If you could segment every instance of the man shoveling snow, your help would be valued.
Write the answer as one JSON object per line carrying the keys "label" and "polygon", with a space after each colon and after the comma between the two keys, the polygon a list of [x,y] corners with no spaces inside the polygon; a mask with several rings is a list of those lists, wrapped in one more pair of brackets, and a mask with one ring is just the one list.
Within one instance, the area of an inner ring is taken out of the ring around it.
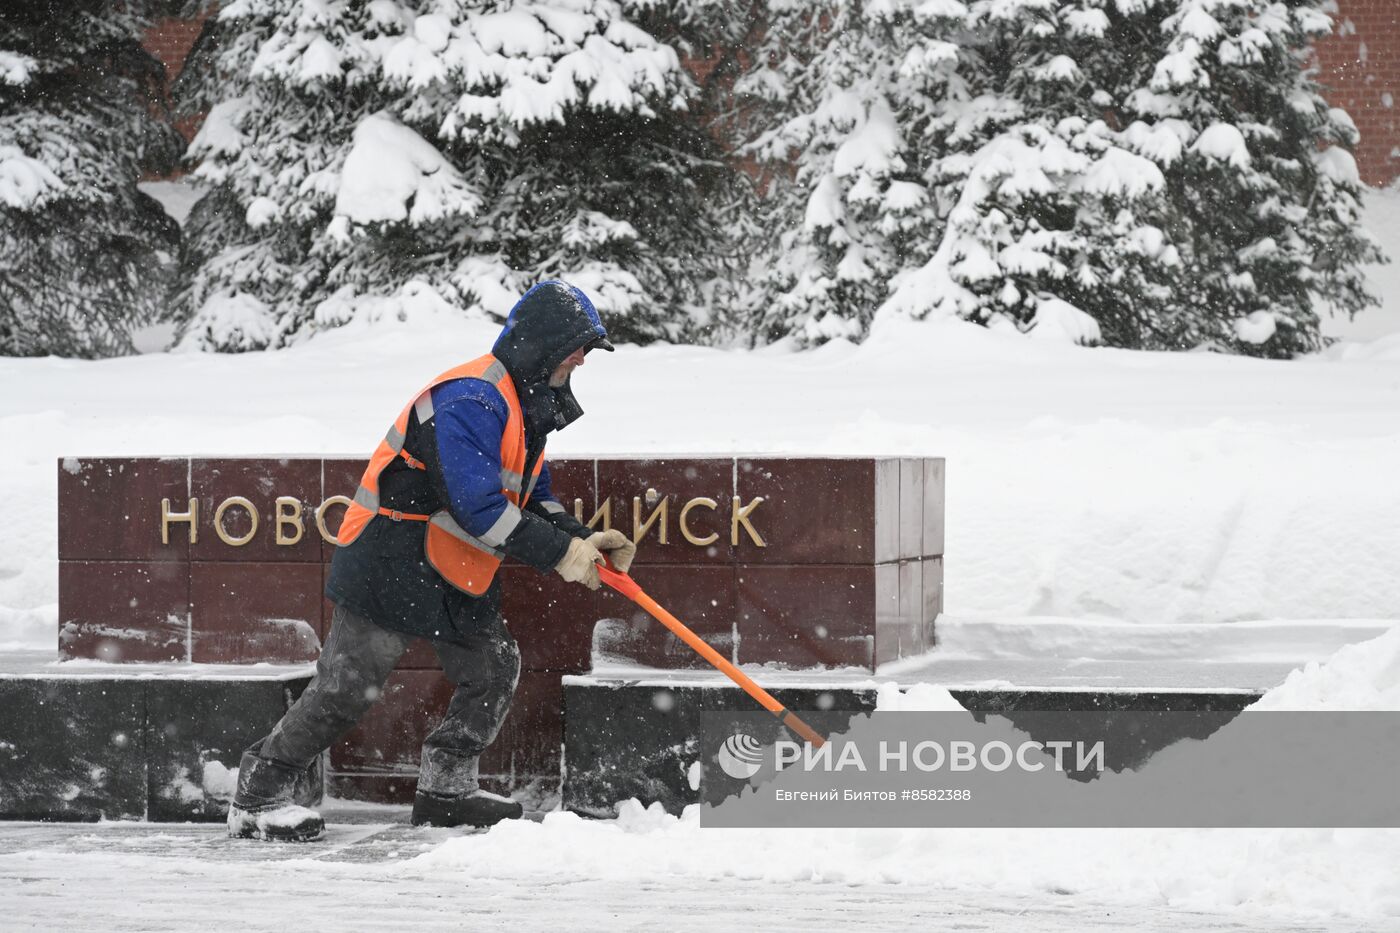
{"label": "man shoveling snow", "polygon": [[590,532],[553,497],[543,455],[546,437],[583,415],[570,387],[570,375],[593,347],[613,351],[598,314],[584,292],[560,282],[544,282],[531,289],[513,308],[490,353],[440,375],[407,405],[374,453],[342,523],[326,591],[337,606],[313,682],[272,731],[244,753],[227,823],[232,837],[296,841],[316,839],[324,830],[320,814],[294,804],[294,788],[316,758],[365,714],[413,638],[429,639],[455,689],[445,719],[424,741],[412,819],[413,825],[484,826],[523,815],[520,803],[479,789],[478,757],[496,736],[510,706],[521,666],[518,648],[501,617],[497,569],[505,556],[596,590],[605,553],[621,571],[629,567],[636,548],[621,531]]}

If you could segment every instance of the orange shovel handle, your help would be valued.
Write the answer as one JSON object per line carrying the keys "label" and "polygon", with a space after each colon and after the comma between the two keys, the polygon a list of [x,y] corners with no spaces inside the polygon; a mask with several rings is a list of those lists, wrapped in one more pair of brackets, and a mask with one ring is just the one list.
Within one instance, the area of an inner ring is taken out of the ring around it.
{"label": "orange shovel handle", "polygon": [[598,567],[600,579],[611,588],[632,600],[653,616],[713,666],[725,674],[765,708],[771,712],[790,730],[816,747],[824,746],[826,740],[797,716],[785,708],[781,703],[644,592],[629,575],[615,570],[609,562]]}

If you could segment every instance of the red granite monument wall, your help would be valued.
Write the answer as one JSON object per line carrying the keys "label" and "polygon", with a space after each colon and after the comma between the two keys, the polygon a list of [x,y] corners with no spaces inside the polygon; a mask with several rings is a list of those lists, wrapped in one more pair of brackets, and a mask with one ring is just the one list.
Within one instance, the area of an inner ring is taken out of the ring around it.
{"label": "red granite monument wall", "polygon": [[[586,523],[622,529],[641,543],[633,575],[652,595],[737,663],[811,667],[864,667],[927,650],[942,603],[944,462],[936,459],[664,458],[551,460],[555,494]],[[362,460],[309,458],[67,458],[59,462],[59,655],[116,662],[301,663],[315,660],[333,609],[321,592],[335,545],[329,543],[363,468]],[[589,671],[595,622],[611,618],[627,661],[658,667],[689,667],[702,663],[662,627],[614,592],[585,589],[510,563],[503,566],[503,613],[522,650],[522,676],[510,717],[481,765],[500,788],[517,789],[532,782],[558,782],[562,733],[561,675]],[[420,742],[444,711],[451,691],[427,642],[408,651],[373,710],[330,753],[330,789],[339,796],[383,800],[411,799]]]}

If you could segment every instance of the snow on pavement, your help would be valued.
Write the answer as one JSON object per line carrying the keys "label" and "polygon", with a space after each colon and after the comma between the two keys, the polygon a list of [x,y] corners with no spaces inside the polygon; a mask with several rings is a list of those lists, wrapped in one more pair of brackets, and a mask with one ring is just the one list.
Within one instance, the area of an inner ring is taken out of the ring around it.
{"label": "snow on pavement", "polygon": [[[832,879],[809,878],[776,884],[737,876],[710,878],[647,875],[611,879],[571,878],[555,874],[547,858],[526,875],[502,878],[487,872],[446,873],[440,865],[413,863],[414,838],[433,831],[378,826],[332,826],[329,846],[341,847],[322,858],[267,857],[256,860],[228,856],[233,847],[268,844],[220,842],[218,851],[201,843],[213,830],[175,826],[159,842],[162,853],[133,853],[132,838],[122,827],[93,827],[41,849],[13,852],[11,839],[32,827],[0,825],[0,889],[5,890],[0,930],[59,929],[78,931],[180,931],[229,928],[242,931],[337,930],[487,930],[730,931],[739,925],[758,930],[813,930],[851,928],[877,932],[951,928],[976,933],[1059,933],[1205,930],[1244,933],[1357,929],[1348,922],[1316,918],[1250,917],[1101,900],[1066,888],[1020,894],[960,891],[932,881],[855,886]],[[355,861],[368,848],[378,860]],[[62,830],[42,827],[50,839]],[[1368,930],[1388,930],[1383,921]]]}
{"label": "snow on pavement", "polygon": [[[849,921],[870,929],[908,929],[924,921],[971,930],[1400,930],[1400,830],[701,830],[696,807],[679,817],[630,801],[613,821],[587,820],[562,811],[473,834],[333,822],[326,842],[299,847],[224,840],[222,827],[112,823],[93,827],[0,823],[0,929],[163,930],[230,921],[245,929],[331,928],[482,928],[657,929],[731,929],[736,915],[758,928],[807,929]],[[1400,710],[1400,632],[1399,628],[1296,672],[1260,702],[1264,708]],[[919,685],[880,690],[880,709],[956,709],[946,688]],[[373,818],[387,809],[350,808],[350,815]]]}

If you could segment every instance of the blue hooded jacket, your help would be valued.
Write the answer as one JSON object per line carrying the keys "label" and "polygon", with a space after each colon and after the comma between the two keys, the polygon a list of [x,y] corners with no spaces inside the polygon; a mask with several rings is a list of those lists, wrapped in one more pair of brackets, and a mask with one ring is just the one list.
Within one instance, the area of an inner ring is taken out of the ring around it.
{"label": "blue hooded jacket", "polygon": [[[412,412],[404,448],[427,467],[417,471],[398,460],[380,475],[381,504],[401,512],[425,514],[445,507],[468,532],[479,536],[494,525],[508,503],[500,484],[500,446],[509,413],[505,399],[492,383],[470,378],[449,381],[432,389],[433,414],[422,424]],[[454,642],[499,612],[499,574],[486,594],[475,598],[452,587],[427,564],[422,546],[426,523],[374,517],[353,544],[336,549],[326,587],[327,596],[380,626],[413,635]],[[547,435],[583,415],[569,383],[550,388],[548,378],[563,360],[581,347],[613,349],[595,308],[581,289],[549,280],[533,287],[513,308],[491,351],[506,368],[519,394],[526,421],[527,477],[542,452]],[[554,497],[546,465],[517,526],[501,548],[508,557],[547,573],[561,560],[571,538],[590,534]]]}

